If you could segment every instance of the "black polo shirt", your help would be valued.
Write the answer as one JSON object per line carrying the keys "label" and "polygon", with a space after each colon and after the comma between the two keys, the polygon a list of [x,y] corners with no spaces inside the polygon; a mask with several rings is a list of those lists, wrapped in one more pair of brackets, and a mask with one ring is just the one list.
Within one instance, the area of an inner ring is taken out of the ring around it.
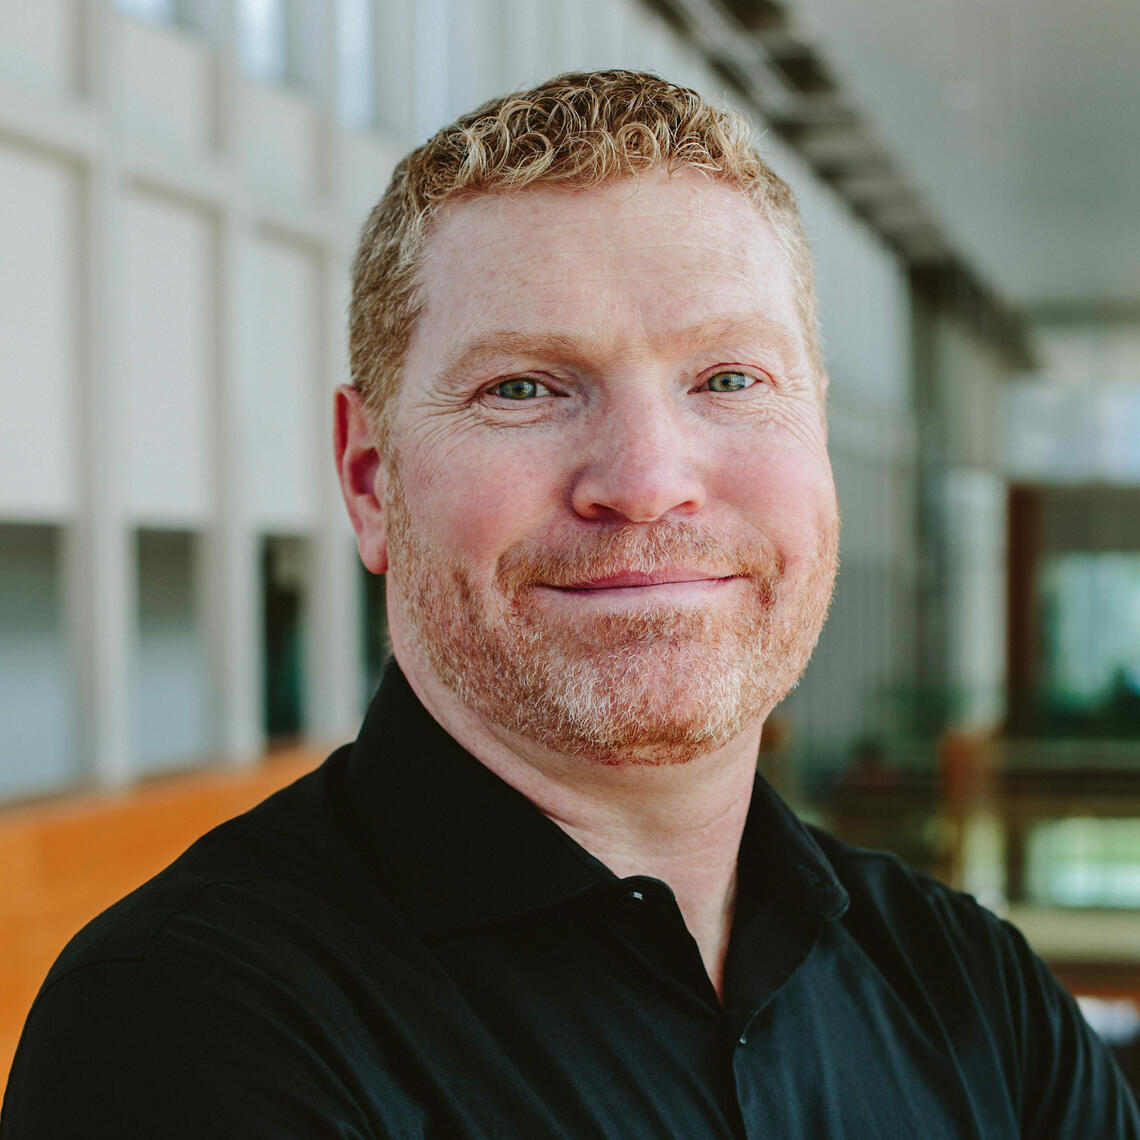
{"label": "black polo shirt", "polygon": [[451,1138],[740,1137],[867,1138],[1140,1137],[1138,1111],[1108,1054],[1017,932],[972,902],[882,854],[855,850],[801,824],[764,782],[758,780],[741,849],[738,908],[727,964],[725,1005],[719,1003],[667,883],[646,877],[618,878],[444,734],[392,667],[353,746],[335,752],[319,770],[200,840],[171,867],[92,923],[64,950],[37,999],[15,1061],[0,1126],[3,1138]]}

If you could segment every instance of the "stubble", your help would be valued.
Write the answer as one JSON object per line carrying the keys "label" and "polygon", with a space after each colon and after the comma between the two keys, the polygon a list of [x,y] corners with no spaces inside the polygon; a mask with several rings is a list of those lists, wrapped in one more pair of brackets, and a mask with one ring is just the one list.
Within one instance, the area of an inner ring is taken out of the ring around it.
{"label": "stubble", "polygon": [[[461,703],[487,722],[553,750],[611,764],[681,764],[724,744],[764,717],[795,684],[806,665],[826,616],[836,572],[838,529],[835,521],[821,528],[816,547],[799,565],[790,568],[762,535],[733,540],[673,521],[598,529],[585,538],[554,543],[522,542],[501,555],[490,587],[481,585],[466,566],[454,564],[416,531],[397,469],[388,485],[387,510],[391,574],[415,650]],[[542,605],[539,592],[632,571],[648,574],[669,566],[695,567],[713,577],[731,577],[726,597],[707,604],[661,605],[615,613],[583,612],[569,616]]]}

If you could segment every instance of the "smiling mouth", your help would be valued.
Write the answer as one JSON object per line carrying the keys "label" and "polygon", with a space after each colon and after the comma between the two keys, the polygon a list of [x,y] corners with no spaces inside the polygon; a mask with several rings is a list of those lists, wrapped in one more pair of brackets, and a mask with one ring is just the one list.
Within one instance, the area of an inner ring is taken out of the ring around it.
{"label": "smiling mouth", "polygon": [[565,585],[558,585],[551,588],[567,592],[590,592],[620,590],[637,590],[658,587],[692,585],[712,585],[730,581],[739,575],[717,575],[704,571],[686,568],[671,568],[649,573],[627,572]]}

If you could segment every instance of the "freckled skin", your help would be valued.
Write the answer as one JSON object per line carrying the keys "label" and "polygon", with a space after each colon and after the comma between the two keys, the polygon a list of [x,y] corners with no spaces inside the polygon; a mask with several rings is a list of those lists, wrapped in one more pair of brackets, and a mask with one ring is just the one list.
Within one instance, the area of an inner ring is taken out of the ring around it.
{"label": "freckled skin", "polygon": [[[392,454],[380,474],[387,506],[373,570],[388,564],[391,635],[398,658],[435,713],[455,705],[492,733],[609,763],[681,763],[744,732],[750,736],[799,675],[819,633],[834,577],[837,518],[826,440],[821,378],[811,371],[789,271],[771,228],[742,193],[691,171],[672,177],[655,174],[585,191],[542,189],[464,201],[444,208],[431,235],[422,280],[426,303],[409,347],[393,420]],[[715,581],[599,591],[564,588],[569,577],[690,564]]]}

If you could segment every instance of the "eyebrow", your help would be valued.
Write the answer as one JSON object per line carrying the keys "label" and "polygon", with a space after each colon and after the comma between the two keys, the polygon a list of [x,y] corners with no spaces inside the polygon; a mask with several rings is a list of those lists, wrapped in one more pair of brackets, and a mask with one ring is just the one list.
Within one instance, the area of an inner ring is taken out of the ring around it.
{"label": "eyebrow", "polygon": [[731,314],[678,329],[670,336],[703,344],[715,341],[736,340],[757,340],[774,343],[781,351],[790,352],[801,351],[805,348],[804,337],[785,322],[761,313]]}
{"label": "eyebrow", "polygon": [[445,360],[439,374],[441,380],[445,382],[458,381],[460,375],[482,361],[502,356],[573,357],[583,355],[585,345],[580,338],[553,332],[533,334],[507,329],[490,331],[462,345]]}
{"label": "eyebrow", "polygon": [[[463,374],[484,361],[506,356],[542,357],[569,360],[582,359],[605,338],[582,337],[555,332],[526,333],[510,329],[490,330],[461,345],[444,361],[438,377],[445,383],[458,383]],[[702,346],[726,340],[770,341],[781,353],[792,354],[805,351],[804,339],[784,322],[763,314],[729,314],[672,330],[663,338],[667,341]]]}

